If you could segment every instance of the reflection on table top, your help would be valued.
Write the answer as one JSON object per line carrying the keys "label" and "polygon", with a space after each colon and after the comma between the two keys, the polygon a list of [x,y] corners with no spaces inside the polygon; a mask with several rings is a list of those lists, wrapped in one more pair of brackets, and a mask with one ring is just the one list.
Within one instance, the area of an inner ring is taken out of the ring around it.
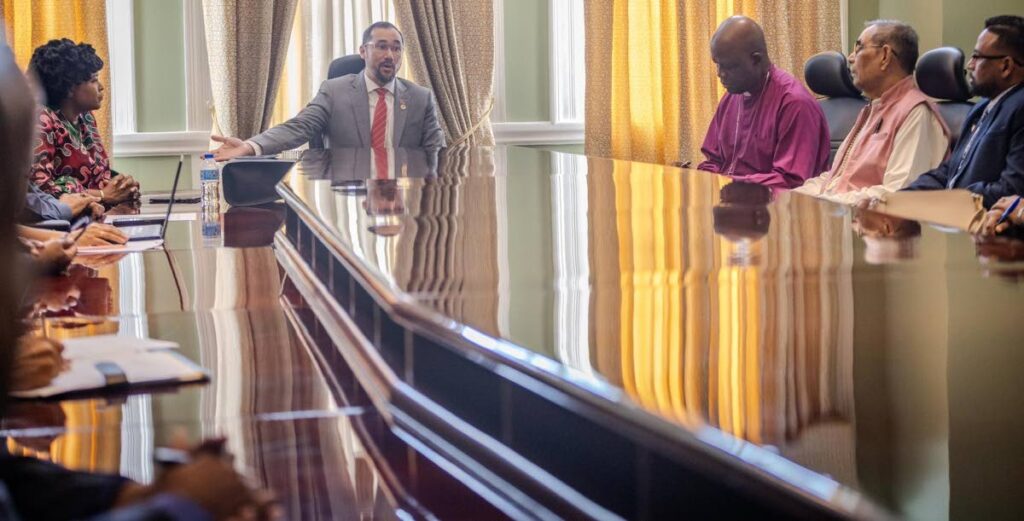
{"label": "reflection on table top", "polygon": [[104,334],[158,338],[178,342],[181,353],[204,367],[212,377],[208,383],[158,389],[146,393],[53,401],[18,401],[9,408],[0,428],[10,452],[52,460],[71,468],[120,473],[147,483],[156,476],[152,453],[155,447],[168,445],[182,434],[193,440],[224,435],[240,469],[273,491],[283,504],[288,519],[397,518],[412,512],[416,516],[467,517],[471,511],[498,518],[500,514],[391,432],[354,385],[351,375],[324,372],[310,352],[328,340],[297,327],[288,314],[307,312],[300,301],[287,301],[289,281],[282,276],[270,243],[284,219],[280,204],[258,208],[228,209],[217,221],[223,225],[220,238],[204,237],[199,215],[189,221],[187,208],[170,225],[167,250],[146,251],[72,267],[69,276],[40,281],[29,329],[59,339]]}
{"label": "reflection on table top", "polygon": [[694,171],[517,148],[447,150],[435,163],[411,151],[395,152],[398,176],[372,177],[365,151],[309,151],[284,182],[331,231],[366,273],[424,306],[488,335],[503,338],[548,358],[589,385],[620,392],[652,414],[694,430],[710,425],[741,439],[773,448],[786,457],[861,491],[908,519],[997,518],[1024,508],[1014,485],[1021,476],[1024,448],[1014,436],[1022,425],[1021,403],[1007,398],[1024,395],[1024,356],[1018,348],[1024,335],[1019,309],[1024,290],[1019,277],[1021,243],[1004,239],[980,241],[928,225],[850,209],[793,193],[772,194],[764,188]]}

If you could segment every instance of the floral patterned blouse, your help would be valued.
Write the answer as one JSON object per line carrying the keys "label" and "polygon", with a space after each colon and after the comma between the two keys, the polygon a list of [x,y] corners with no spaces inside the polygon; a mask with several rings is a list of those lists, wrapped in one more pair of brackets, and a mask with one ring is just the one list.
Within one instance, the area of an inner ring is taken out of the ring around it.
{"label": "floral patterned blouse", "polygon": [[69,122],[59,113],[45,106],[39,116],[39,135],[34,152],[34,158],[30,179],[43,191],[57,197],[63,194],[83,192],[88,189],[100,189],[111,177],[111,171],[106,150],[101,141],[94,117],[91,113],[81,114],[74,123]]}

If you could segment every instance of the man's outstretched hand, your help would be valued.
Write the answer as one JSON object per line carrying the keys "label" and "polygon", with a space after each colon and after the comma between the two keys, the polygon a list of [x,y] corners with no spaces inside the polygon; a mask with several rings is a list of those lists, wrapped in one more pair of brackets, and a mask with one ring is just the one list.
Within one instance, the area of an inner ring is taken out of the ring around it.
{"label": "man's outstretched hand", "polygon": [[237,138],[212,135],[211,139],[216,142],[221,143],[221,146],[212,151],[215,160],[219,162],[226,161],[238,157],[255,155],[254,150],[242,140]]}

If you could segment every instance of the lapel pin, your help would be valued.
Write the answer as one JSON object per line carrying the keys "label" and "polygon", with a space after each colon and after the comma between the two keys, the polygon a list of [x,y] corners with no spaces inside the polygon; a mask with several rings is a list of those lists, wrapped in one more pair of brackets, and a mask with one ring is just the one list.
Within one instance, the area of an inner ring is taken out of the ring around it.
{"label": "lapel pin", "polygon": [[400,109],[402,110],[406,110],[407,106],[406,105],[406,101],[404,98],[400,100]]}

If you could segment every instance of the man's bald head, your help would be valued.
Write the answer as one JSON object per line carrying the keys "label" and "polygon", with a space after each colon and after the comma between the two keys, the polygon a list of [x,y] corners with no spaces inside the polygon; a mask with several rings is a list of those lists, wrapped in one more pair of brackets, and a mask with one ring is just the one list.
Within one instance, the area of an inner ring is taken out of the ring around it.
{"label": "man's bald head", "polygon": [[730,93],[759,92],[771,63],[768,57],[767,47],[763,30],[756,22],[746,16],[734,16],[725,20],[716,31],[711,40],[711,48],[712,58],[718,67],[718,77]]}
{"label": "man's bald head", "polygon": [[767,47],[763,30],[755,21],[745,16],[734,16],[725,20],[718,28],[712,38],[711,42],[712,48],[719,45],[737,52],[745,53],[760,52],[767,55]]}

